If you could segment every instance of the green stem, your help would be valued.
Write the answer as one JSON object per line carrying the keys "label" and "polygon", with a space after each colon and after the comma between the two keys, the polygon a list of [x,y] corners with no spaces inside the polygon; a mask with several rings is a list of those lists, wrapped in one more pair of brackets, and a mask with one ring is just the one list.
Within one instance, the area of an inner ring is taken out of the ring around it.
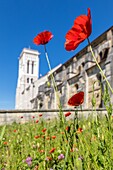
{"label": "green stem", "polygon": [[95,62],[97,65],[100,71],[106,82],[112,93],[113,93],[113,90],[110,84],[105,75],[103,71],[98,63],[98,62],[95,56],[90,42],[89,38],[87,38],[90,49],[90,50]]}
{"label": "green stem", "polygon": [[52,70],[49,59],[46,47],[46,45],[44,45],[45,54],[48,65],[50,72],[50,74],[53,84],[54,89],[56,93],[56,96],[58,101],[58,105],[60,112],[60,118],[61,122],[63,122],[64,125],[64,117],[62,113],[62,106],[60,102],[60,98],[58,94],[58,90],[54,77],[52,72],[51,71]]}

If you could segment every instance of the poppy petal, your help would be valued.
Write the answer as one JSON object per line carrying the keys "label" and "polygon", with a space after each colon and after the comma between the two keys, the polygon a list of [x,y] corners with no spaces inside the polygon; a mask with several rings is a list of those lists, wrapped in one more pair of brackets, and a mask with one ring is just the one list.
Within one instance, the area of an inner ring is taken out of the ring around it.
{"label": "poppy petal", "polygon": [[74,25],[72,27],[67,33],[65,37],[66,39],[65,45],[65,49],[68,51],[75,50],[81,42],[82,42],[87,38],[89,37],[92,31],[92,24],[91,15],[90,8],[88,8],[88,14],[86,15],[81,15],[77,17],[74,21]]}
{"label": "poppy petal", "polygon": [[77,106],[81,105],[84,101],[84,91],[83,93],[82,91],[74,95],[69,99],[68,104],[68,105],[73,106]]}
{"label": "poppy petal", "polygon": [[39,33],[34,39],[34,41],[33,39],[34,44],[39,45],[44,45],[48,43],[53,37],[52,33],[48,31],[46,31]]}

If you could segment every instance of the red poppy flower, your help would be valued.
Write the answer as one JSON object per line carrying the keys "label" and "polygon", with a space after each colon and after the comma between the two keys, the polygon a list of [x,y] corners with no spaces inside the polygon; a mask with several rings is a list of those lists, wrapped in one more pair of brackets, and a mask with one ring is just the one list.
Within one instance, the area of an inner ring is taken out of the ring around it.
{"label": "red poppy flower", "polygon": [[32,116],[33,120],[35,117],[36,116]]}
{"label": "red poppy flower", "polygon": [[24,116],[19,117],[22,119],[23,117]]}
{"label": "red poppy flower", "polygon": [[67,132],[70,128],[68,125],[66,128],[66,130]]}
{"label": "red poppy flower", "polygon": [[82,133],[83,131],[83,129],[82,128],[78,128],[77,131],[77,133]]}
{"label": "red poppy flower", "polygon": [[41,153],[42,153],[46,152],[43,150],[38,151]]}
{"label": "red poppy flower", "polygon": [[33,137],[36,139],[40,138],[40,136],[38,135]]}
{"label": "red poppy flower", "polygon": [[42,117],[43,114],[39,114],[39,117]]}
{"label": "red poppy flower", "polygon": [[74,95],[69,99],[68,104],[68,105],[73,106],[77,106],[81,105],[84,101],[84,91],[83,93],[82,91]]}
{"label": "red poppy flower", "polygon": [[17,132],[16,128],[14,131],[15,132]]}
{"label": "red poppy flower", "polygon": [[52,139],[55,139],[56,137],[57,136],[52,136]]}
{"label": "red poppy flower", "polygon": [[44,31],[40,33],[34,38],[34,41],[33,39],[34,44],[39,45],[44,45],[48,43],[52,38],[53,36],[51,32],[47,31]]}
{"label": "red poppy flower", "polygon": [[4,145],[7,145],[9,143],[7,142],[3,142]]}
{"label": "red poppy flower", "polygon": [[67,117],[71,115],[71,112],[67,112],[65,115],[65,117]]}
{"label": "red poppy flower", "polygon": [[45,127],[42,131],[42,132],[46,132],[47,129]]}
{"label": "red poppy flower", "polygon": [[49,153],[53,153],[56,149],[57,148],[52,148],[49,152]]}
{"label": "red poppy flower", "polygon": [[50,140],[50,137],[46,137],[47,140]]}
{"label": "red poppy flower", "polygon": [[81,42],[82,42],[87,38],[89,37],[92,31],[92,22],[91,17],[90,8],[88,8],[88,14],[86,15],[81,15],[75,19],[73,27],[68,31],[65,37],[66,39],[65,45],[65,49],[68,51],[75,50]]}
{"label": "red poppy flower", "polygon": [[38,121],[40,120],[36,120],[36,123],[40,122]]}

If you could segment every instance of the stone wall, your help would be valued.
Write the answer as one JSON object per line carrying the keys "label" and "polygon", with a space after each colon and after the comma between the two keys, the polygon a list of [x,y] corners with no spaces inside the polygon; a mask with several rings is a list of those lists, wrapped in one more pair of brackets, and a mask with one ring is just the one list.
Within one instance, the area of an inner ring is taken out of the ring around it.
{"label": "stone wall", "polygon": [[[58,116],[59,110],[52,109],[54,110],[6,110],[0,111],[0,125],[9,124],[11,124],[15,122],[18,123],[23,123],[31,121],[35,121],[40,119],[39,114],[41,113],[44,115],[40,118],[43,119],[47,120],[58,118]],[[90,109],[87,109],[83,110],[78,110],[78,116],[79,118],[83,117],[87,118],[90,115],[92,115],[92,112],[95,116],[95,112]],[[64,114],[68,112],[71,112],[72,113],[70,117],[65,119],[73,119],[75,111],[74,109],[66,109],[64,110],[63,111]],[[106,110],[104,109],[98,109],[97,108],[96,113],[100,115],[106,114]]]}
{"label": "stone wall", "polygon": [[[66,62],[58,67],[52,71],[55,81],[58,92],[58,95],[56,93],[53,87],[53,81],[51,78],[51,72],[46,74],[46,75],[39,79],[33,84],[29,85],[31,86],[23,91],[25,92],[20,94],[20,98],[19,99],[21,102],[22,109],[57,109],[58,107],[58,96],[59,96],[62,105],[65,110],[69,107],[67,104],[68,101],[71,96],[80,91],[84,91],[85,95],[85,97],[83,105],[83,109],[92,108],[92,96],[95,96],[96,104],[96,108],[103,108],[104,106],[102,99],[102,96],[103,90],[105,86],[105,81],[98,68],[91,54],[89,46],[86,46],[86,47],[76,54]],[[113,59],[112,61],[113,55],[113,27],[111,27],[111,28],[98,37],[92,42],[91,43],[95,56],[98,62],[106,76],[112,87],[113,87]],[[110,93],[112,102],[113,102],[113,94],[111,94]]]}

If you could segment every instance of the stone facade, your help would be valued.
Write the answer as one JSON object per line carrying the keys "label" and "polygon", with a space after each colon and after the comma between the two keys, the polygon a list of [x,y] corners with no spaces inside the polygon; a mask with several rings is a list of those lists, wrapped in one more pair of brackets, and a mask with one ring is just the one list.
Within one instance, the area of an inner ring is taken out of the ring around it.
{"label": "stone facade", "polygon": [[[60,65],[52,70],[58,91],[61,103],[64,109],[69,108],[67,104],[68,99],[73,95],[81,90],[85,92],[85,99],[83,105],[84,109],[88,108],[92,108],[92,96],[94,95],[96,99],[96,108],[100,108],[104,107],[102,99],[102,91],[105,85],[105,81],[101,75],[99,70],[92,56],[90,51],[89,46],[87,46],[79,52],[65,63]],[[45,76],[44,76],[40,78],[36,77],[36,76],[37,72],[35,68],[36,73],[34,76],[33,74],[33,79],[32,83],[25,83],[26,78],[31,76],[29,74],[25,74],[25,70],[23,70],[23,73],[19,74],[16,95],[16,109],[57,109],[58,105],[57,101],[58,101],[56,92],[54,90],[51,79],[51,75],[49,71]],[[113,27],[111,27],[101,35],[94,40],[91,44],[94,51],[95,56],[97,60],[105,74],[112,87],[113,87],[113,59],[112,61],[113,55]],[[37,55],[35,58],[36,64],[36,66],[39,66],[39,58],[38,60],[36,59],[39,55],[38,51],[36,51]],[[19,64],[24,58],[22,54],[19,60]],[[34,52],[35,51],[34,50],[29,49],[25,49],[31,52],[30,53]],[[112,102],[113,100],[113,94],[109,94],[111,95]],[[30,59],[32,61],[34,56],[32,55]],[[21,80],[24,82],[24,89],[21,81]],[[20,63],[19,66],[19,73],[21,72],[20,69]],[[26,61],[28,61],[27,56],[26,54]],[[23,81],[21,78],[19,77],[23,77]]]}

